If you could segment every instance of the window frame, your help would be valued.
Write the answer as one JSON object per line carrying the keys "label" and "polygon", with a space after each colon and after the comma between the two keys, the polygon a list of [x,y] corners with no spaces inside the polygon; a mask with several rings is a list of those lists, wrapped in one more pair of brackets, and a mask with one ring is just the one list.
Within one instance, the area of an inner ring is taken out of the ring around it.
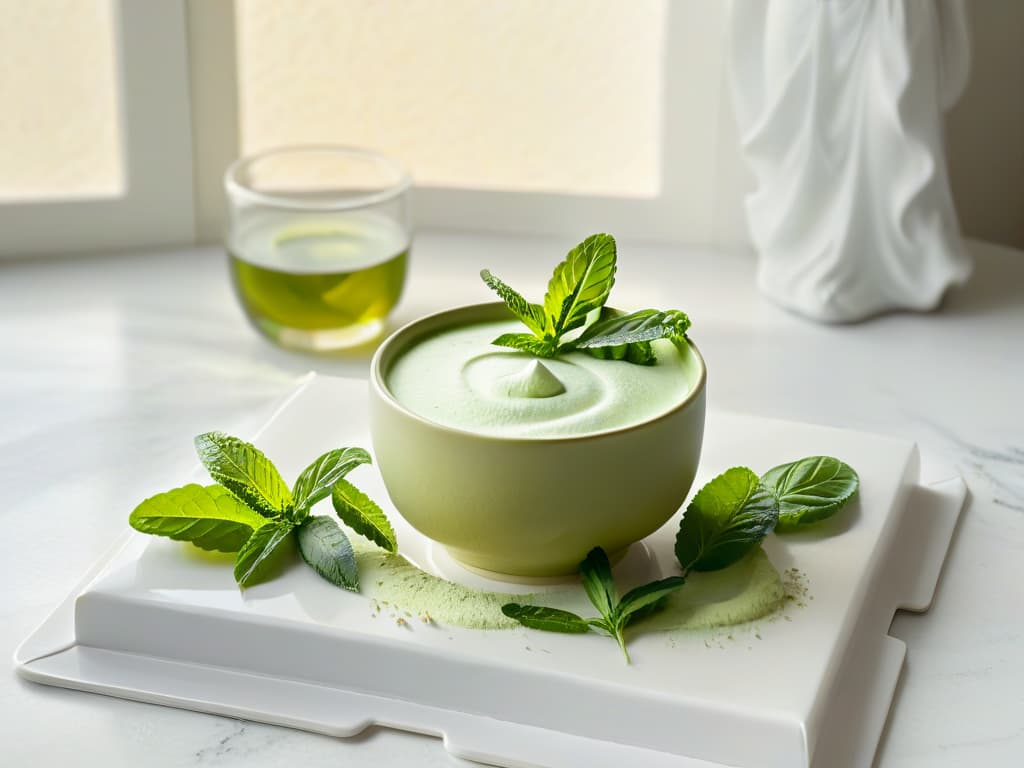
{"label": "window frame", "polygon": [[[622,237],[648,241],[710,243],[715,233],[716,179],[720,158],[716,149],[724,96],[726,8],[715,4],[667,2],[661,131],[660,192],[652,198],[602,196],[413,185],[414,226],[421,228],[558,235],[610,230]],[[218,242],[224,225],[222,171],[239,155],[239,134],[234,3],[205,3],[189,0],[190,57],[193,70],[208,73],[202,78],[193,78],[193,110],[196,162],[197,235],[200,242]],[[708,72],[709,62],[718,70]]]}
{"label": "window frame", "polygon": [[185,0],[163,0],[157,4],[130,0],[113,0],[116,84],[119,90],[124,188],[120,194],[100,197],[38,198],[24,201],[0,203],[0,257],[21,257],[44,253],[59,253],[187,244],[195,241],[191,107],[189,90]]}

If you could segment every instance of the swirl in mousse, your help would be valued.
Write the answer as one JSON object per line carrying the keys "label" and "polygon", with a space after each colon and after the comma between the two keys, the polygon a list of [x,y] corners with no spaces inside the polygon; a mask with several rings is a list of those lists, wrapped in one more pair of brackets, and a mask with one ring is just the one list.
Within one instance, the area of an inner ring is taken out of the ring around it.
{"label": "swirl in mousse", "polygon": [[490,345],[493,338],[521,327],[513,320],[481,323],[444,330],[410,347],[393,363],[387,382],[395,398],[413,413],[441,425],[485,435],[512,438],[551,438],[580,436],[627,427],[647,421],[677,406],[690,391],[689,376],[682,375],[683,361],[675,345],[666,339],[653,342],[657,362],[649,367],[596,358],[578,351],[541,360],[525,353]]}

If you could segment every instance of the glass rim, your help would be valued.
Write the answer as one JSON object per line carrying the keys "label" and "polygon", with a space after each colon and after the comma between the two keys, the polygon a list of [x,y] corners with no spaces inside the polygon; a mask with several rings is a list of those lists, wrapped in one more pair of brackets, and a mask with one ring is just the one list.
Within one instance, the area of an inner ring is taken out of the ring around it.
{"label": "glass rim", "polygon": [[[275,207],[310,210],[334,211],[357,209],[384,202],[396,198],[408,190],[412,184],[412,177],[401,164],[389,157],[373,150],[349,145],[315,144],[278,146],[240,157],[231,164],[224,173],[223,181],[225,192],[230,196]],[[318,201],[299,199],[287,194],[258,191],[240,179],[240,173],[259,162],[272,156],[321,153],[367,159],[389,168],[396,173],[397,179],[394,183],[374,192]]]}

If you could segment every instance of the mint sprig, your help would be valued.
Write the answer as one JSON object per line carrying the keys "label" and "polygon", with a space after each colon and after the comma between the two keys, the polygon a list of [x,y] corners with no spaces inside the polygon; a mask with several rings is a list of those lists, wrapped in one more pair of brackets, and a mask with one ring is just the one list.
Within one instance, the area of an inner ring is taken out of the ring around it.
{"label": "mint sprig", "polygon": [[296,545],[303,559],[322,577],[338,586],[355,591],[359,589],[358,573],[352,547],[344,531],[333,519],[309,514],[314,504],[332,494],[339,517],[355,531],[392,553],[398,550],[394,531],[381,508],[344,478],[353,468],[372,461],[367,451],[355,447],[334,449],[320,456],[301,472],[291,491],[272,462],[252,444],[216,431],[199,435],[195,441],[199,457],[218,484],[205,487],[192,483],[152,497],[139,504],[129,517],[130,526],[142,532],[187,541],[205,549],[237,553],[234,570],[235,581],[243,588],[270,579]]}
{"label": "mint sprig", "polygon": [[633,622],[663,609],[669,596],[683,585],[692,572],[722,570],[747,557],[781,522],[780,510],[789,516],[786,531],[828,517],[846,505],[857,493],[859,481],[855,470],[833,457],[813,456],[776,467],[759,477],[747,467],[732,467],[703,486],[694,496],[681,519],[674,550],[683,575],[672,576],[636,587],[619,599],[607,555],[602,548],[594,548],[578,566],[585,593],[601,616],[587,619],[571,612],[551,607],[510,603],[501,606],[504,615],[531,629],[578,634],[595,630],[615,639],[629,664],[624,631]]}
{"label": "mint sprig", "polygon": [[[659,339],[670,339],[679,344],[684,343],[690,322],[685,313],[675,310],[662,311],[649,309],[623,315],[603,308],[614,284],[617,265],[617,251],[615,239],[609,234],[596,234],[587,238],[569,252],[566,258],[556,266],[547,288],[542,305],[532,303],[486,269],[481,271],[481,278],[505,303],[508,308],[532,332],[503,334],[491,343],[548,358],[573,351],[581,351],[598,358],[619,360],[646,365],[657,362],[650,342]],[[585,328],[575,339],[565,339],[566,334]]]}
{"label": "mint sprig", "polygon": [[685,579],[679,576],[669,577],[643,585],[629,591],[620,600],[608,558],[603,548],[597,547],[591,550],[578,567],[586,594],[601,616],[592,618],[584,618],[568,611],[548,607],[509,603],[502,606],[503,614],[530,628],[567,633],[582,633],[594,630],[613,638],[621,649],[627,663],[630,659],[624,636],[625,629],[633,621],[663,608],[667,596],[684,585]]}

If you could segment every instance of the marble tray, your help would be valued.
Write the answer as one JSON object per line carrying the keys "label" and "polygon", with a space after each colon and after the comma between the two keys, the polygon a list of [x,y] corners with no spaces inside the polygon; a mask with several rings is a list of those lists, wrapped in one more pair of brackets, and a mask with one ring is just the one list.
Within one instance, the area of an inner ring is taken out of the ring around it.
{"label": "marble tray", "polygon": [[[300,563],[272,582],[239,592],[228,564],[186,556],[180,544],[127,532],[15,654],[19,674],[37,682],[305,729],[345,738],[376,724],[440,736],[452,755],[497,765],[628,765],[768,768],[870,766],[906,653],[906,645],[886,634],[896,609],[925,610],[929,605],[965,494],[965,485],[953,471],[919,457],[914,444],[875,435],[711,411],[697,486],[729,466],[743,463],[758,471],[807,454],[838,454],[858,469],[863,482],[859,500],[813,533],[769,538],[764,548],[780,572],[795,566],[806,577],[807,597],[773,617],[729,630],[637,634],[629,641],[633,664],[626,667],[613,643],[597,635],[567,636],[519,629],[484,631],[374,617],[365,597],[333,588]],[[364,382],[309,376],[254,439],[291,478],[309,458],[331,446],[368,445]],[[426,570],[467,584],[509,591],[510,587],[460,569],[384,505],[395,525],[403,554]],[[676,517],[633,549],[615,571],[621,582],[671,572]],[[375,499],[387,500],[375,469],[360,467],[352,478]]]}

